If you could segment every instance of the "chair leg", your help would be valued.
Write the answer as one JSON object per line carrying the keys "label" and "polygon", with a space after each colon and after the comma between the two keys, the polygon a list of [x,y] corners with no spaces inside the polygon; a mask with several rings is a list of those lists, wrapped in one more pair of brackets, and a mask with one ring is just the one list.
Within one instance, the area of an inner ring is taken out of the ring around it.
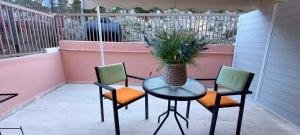
{"label": "chair leg", "polygon": [[239,112],[238,120],[237,124],[236,135],[240,135],[241,127],[242,123],[243,111],[244,108],[240,107]]}
{"label": "chair leg", "polygon": [[149,94],[145,93],[145,117],[146,121],[148,118],[148,114],[149,116],[148,111],[149,111],[148,108],[149,110],[148,105],[148,95]]}
{"label": "chair leg", "polygon": [[210,129],[209,135],[214,135],[216,125],[218,114],[219,108],[217,107],[215,108],[214,108],[212,116],[211,124]]}
{"label": "chair leg", "polygon": [[118,111],[117,104],[115,103],[113,103],[113,108],[114,116],[115,130],[116,135],[120,135],[120,129],[119,122]]}
{"label": "chair leg", "polygon": [[[20,125],[20,128],[22,135],[24,135],[24,133],[22,127]],[[1,134],[0,133],[0,135],[1,135]]]}
{"label": "chair leg", "polygon": [[114,119],[115,127],[115,131],[116,135],[120,135],[120,129],[119,122],[118,109],[117,102],[116,91],[112,91],[112,98],[113,102],[112,100],[113,107]]}
{"label": "chair leg", "polygon": [[99,90],[100,96],[100,105],[101,117],[101,121],[104,122],[104,111],[103,102],[103,98],[101,90]]}
{"label": "chair leg", "polygon": [[236,135],[240,135],[241,128],[243,116],[245,102],[245,98],[244,94],[241,98],[241,102],[239,111],[238,120],[237,124]]}
{"label": "chair leg", "polygon": [[186,117],[187,118],[189,118],[190,105],[190,102],[192,101],[188,101],[187,104]]}

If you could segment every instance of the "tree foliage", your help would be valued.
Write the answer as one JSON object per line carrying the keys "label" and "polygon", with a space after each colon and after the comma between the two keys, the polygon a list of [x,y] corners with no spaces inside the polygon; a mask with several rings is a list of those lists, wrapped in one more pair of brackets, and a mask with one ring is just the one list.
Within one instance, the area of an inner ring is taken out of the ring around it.
{"label": "tree foliage", "polygon": [[79,0],[73,0],[73,2],[70,6],[71,8],[71,12],[76,13],[76,12],[79,13],[81,8],[81,1]]}

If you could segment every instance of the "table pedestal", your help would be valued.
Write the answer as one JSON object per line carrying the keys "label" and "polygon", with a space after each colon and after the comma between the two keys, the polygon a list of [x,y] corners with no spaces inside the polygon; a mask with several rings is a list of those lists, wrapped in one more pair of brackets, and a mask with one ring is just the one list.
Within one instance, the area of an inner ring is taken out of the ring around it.
{"label": "table pedestal", "polygon": [[[180,86],[173,86],[166,83],[163,76],[155,76],[144,80],[143,85],[143,89],[149,94],[158,98],[165,99],[163,100],[168,100],[168,109],[158,117],[158,122],[160,122],[161,117],[165,116],[164,117],[163,121],[160,123],[158,127],[154,133],[154,135],[156,135],[159,130],[169,116],[170,112],[174,112],[174,116],[178,126],[179,126],[180,130],[183,135],[185,134],[182,128],[178,119],[178,116],[186,122],[186,126],[188,129],[189,124],[187,119],[177,112],[177,101],[188,101],[188,103],[193,100],[196,100],[202,97],[206,94],[206,87],[198,81],[193,79],[188,78],[186,83],[184,85]],[[174,106],[171,105],[171,101],[172,101],[176,102]]]}
{"label": "table pedestal", "polygon": [[[156,135],[158,131],[159,131],[161,127],[169,116],[169,114],[172,110],[174,112],[174,116],[179,127],[182,134],[184,135],[184,132],[179,121],[177,116],[178,116],[183,119],[186,123],[186,125],[187,129],[189,124],[187,119],[183,117],[180,113],[177,112],[177,100],[175,100],[175,105],[173,106],[171,106],[171,100],[168,100],[168,108],[165,112],[160,115],[159,115],[158,119],[158,123],[159,123],[161,124],[158,127],[154,133],[154,135]],[[163,116],[166,115],[162,122],[160,123],[160,118]]]}

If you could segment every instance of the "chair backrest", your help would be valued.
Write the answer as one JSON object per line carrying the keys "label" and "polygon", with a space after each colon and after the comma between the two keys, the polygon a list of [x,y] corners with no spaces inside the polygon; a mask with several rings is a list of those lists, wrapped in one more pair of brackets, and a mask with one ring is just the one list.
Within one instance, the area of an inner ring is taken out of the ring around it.
{"label": "chair backrest", "polygon": [[236,69],[231,67],[223,66],[222,66],[220,70],[219,74],[217,78],[216,84],[225,88],[235,91],[239,91],[248,90],[254,75],[253,73],[248,72]]}
{"label": "chair backrest", "polygon": [[104,84],[108,85],[119,82],[127,80],[126,79],[126,74],[125,67],[123,63],[117,63],[119,64],[104,65],[106,66],[95,67],[96,71],[96,73],[98,81]]}

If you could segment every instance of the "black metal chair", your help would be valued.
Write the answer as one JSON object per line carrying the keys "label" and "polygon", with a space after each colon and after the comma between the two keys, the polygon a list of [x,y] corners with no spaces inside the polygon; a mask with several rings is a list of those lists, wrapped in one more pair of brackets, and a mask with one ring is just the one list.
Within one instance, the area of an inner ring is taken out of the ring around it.
{"label": "black metal chair", "polygon": [[[197,100],[200,104],[201,104],[212,113],[212,117],[209,135],[214,135],[218,114],[219,108],[235,107],[239,107],[239,113],[237,125],[236,134],[239,135],[240,133],[241,127],[244,108],[246,95],[249,94],[253,94],[251,93],[253,92],[249,91],[249,88],[254,76],[254,74],[249,72],[243,71],[230,67],[222,66],[219,72],[217,79],[198,79],[196,80],[203,81],[214,81],[214,91],[208,91],[206,95],[203,97]],[[240,102],[238,102],[230,98],[231,95],[240,95],[241,97]],[[222,92],[218,91],[219,86],[230,90],[232,91],[226,92]],[[188,102],[187,107],[186,117],[189,118],[190,103],[191,102]]]}
{"label": "black metal chair", "polygon": [[[112,100],[113,106],[114,119],[115,125],[115,129],[116,135],[120,134],[119,120],[118,115],[118,109],[125,107],[127,110],[127,105],[128,105],[143,97],[145,97],[145,119],[148,119],[148,94],[141,91],[133,89],[128,87],[128,78],[131,78],[140,80],[144,80],[144,78],[142,78],[130,75],[127,75],[124,63],[120,63],[118,64],[113,64],[99,67],[95,67],[95,68],[97,79],[96,85],[99,86],[100,102],[101,117],[101,121],[104,122],[104,116],[103,99],[104,97],[108,99]],[[125,87],[117,89],[113,88],[109,86],[108,85],[120,82],[123,82],[121,81],[125,81]],[[110,92],[105,93],[103,94],[102,92],[102,88],[109,90]]]}

